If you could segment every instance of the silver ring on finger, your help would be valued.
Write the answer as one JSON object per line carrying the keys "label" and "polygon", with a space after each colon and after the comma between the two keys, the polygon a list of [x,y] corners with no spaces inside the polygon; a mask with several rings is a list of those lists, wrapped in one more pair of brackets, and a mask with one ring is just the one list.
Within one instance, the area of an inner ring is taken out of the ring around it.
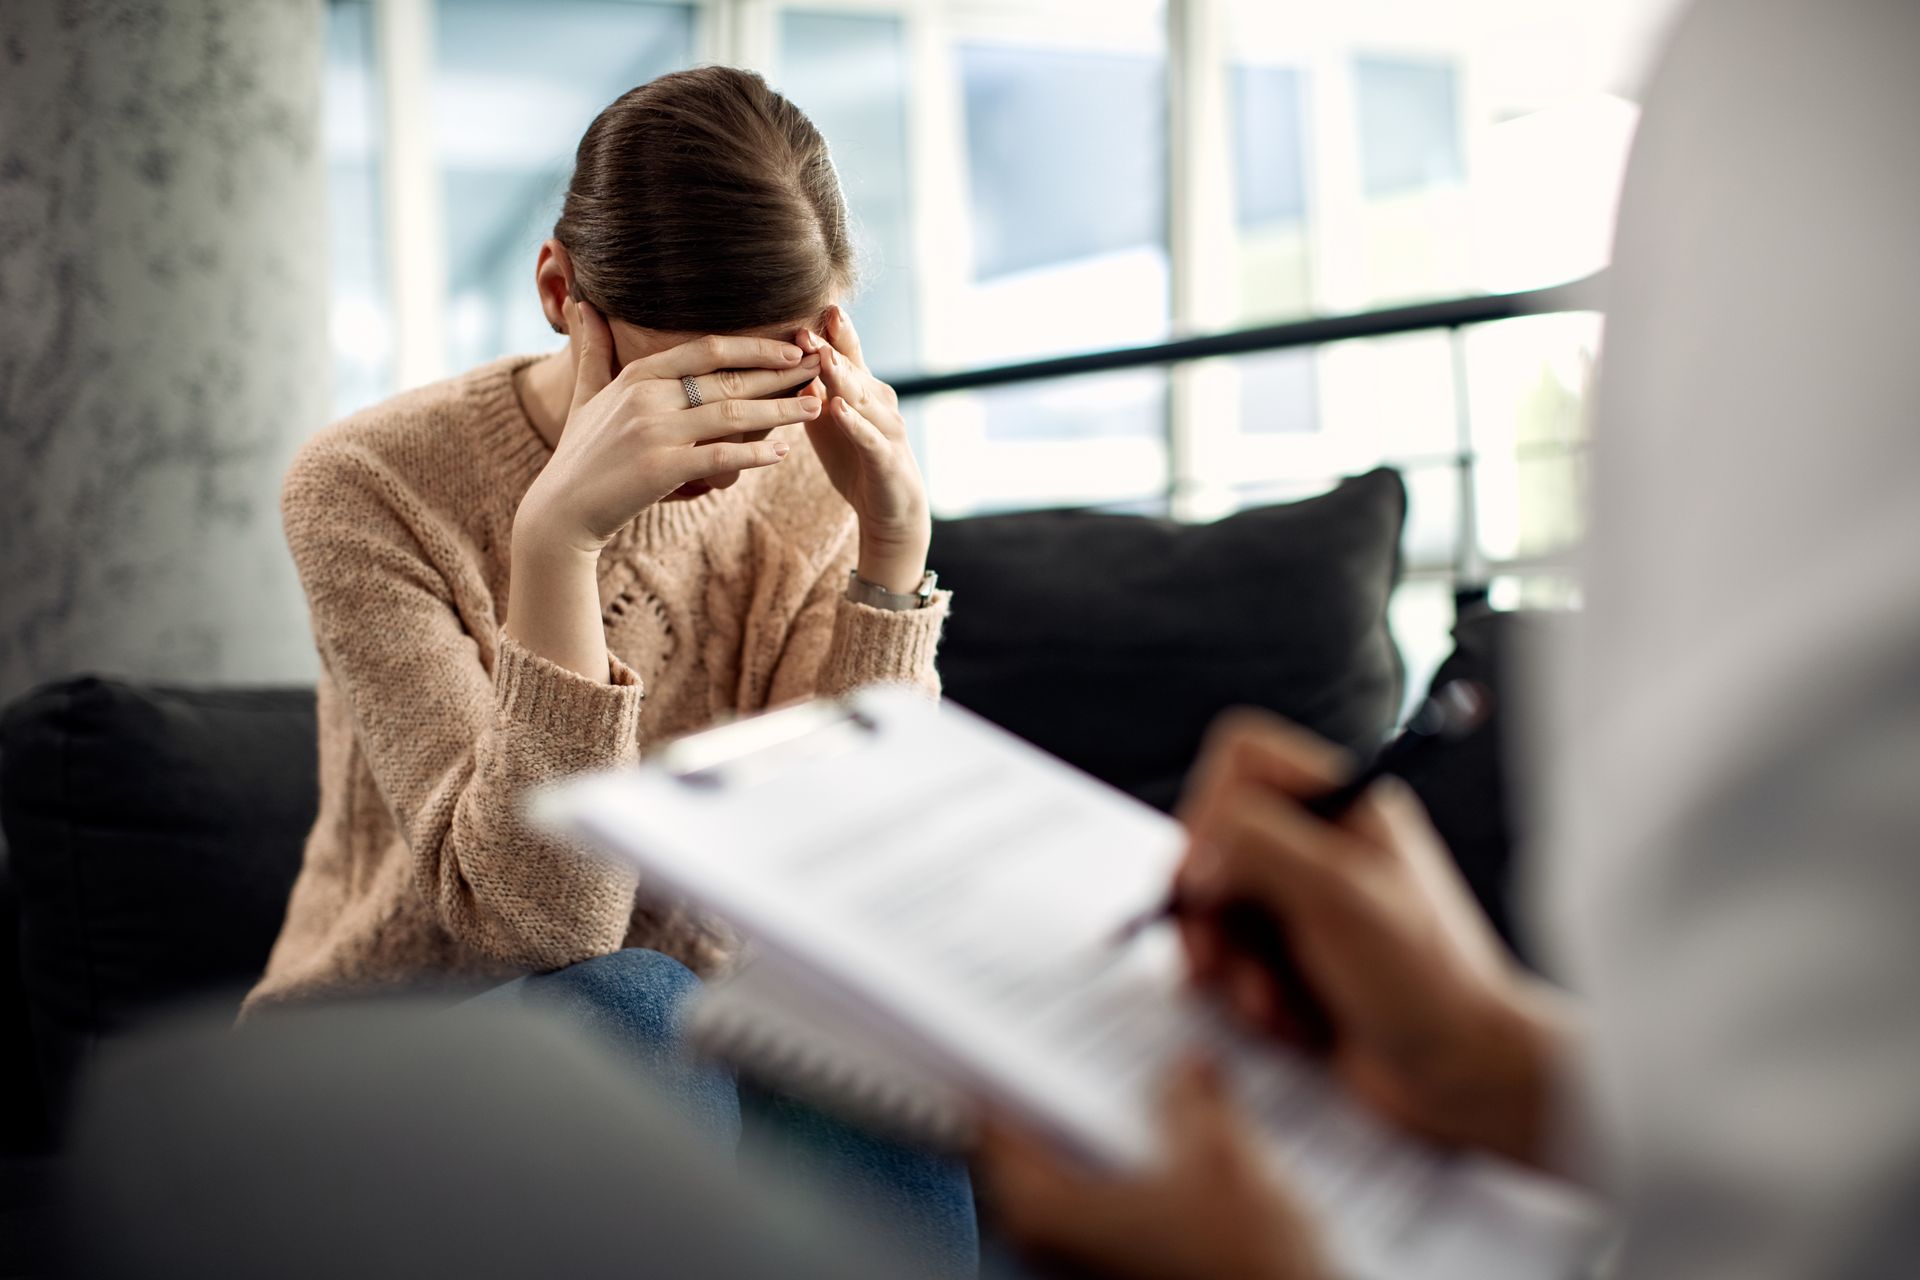
{"label": "silver ring on finger", "polygon": [[690,407],[696,408],[701,406],[703,401],[698,382],[694,376],[683,376],[681,380],[684,392]]}

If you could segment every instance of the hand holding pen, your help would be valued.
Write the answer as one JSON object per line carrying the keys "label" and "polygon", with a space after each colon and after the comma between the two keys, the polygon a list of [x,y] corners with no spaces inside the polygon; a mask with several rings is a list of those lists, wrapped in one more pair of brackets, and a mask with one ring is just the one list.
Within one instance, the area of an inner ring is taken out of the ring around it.
{"label": "hand holding pen", "polygon": [[[1243,1022],[1299,1040],[1307,1031],[1282,982],[1313,1002],[1329,1072],[1346,1092],[1388,1122],[1444,1146],[1476,1148],[1545,1168],[1554,1078],[1573,1031],[1563,1001],[1511,961],[1470,895],[1412,792],[1392,776],[1479,714],[1452,693],[1409,725],[1411,733],[1364,768],[1303,730],[1266,713],[1234,712],[1213,730],[1180,812],[1192,842],[1172,897],[1113,938],[1116,946],[1168,917],[1179,923],[1196,983],[1221,995]],[[1175,1239],[1189,1275],[1326,1275],[1296,1195],[1259,1150],[1257,1126],[1228,1088],[1189,1069],[1170,1080],[1162,1110],[1167,1156],[1145,1173],[1094,1173],[1021,1135],[990,1131],[980,1170],[1016,1235],[1066,1257],[1105,1259],[1123,1270]]]}
{"label": "hand holding pen", "polygon": [[[1253,962],[1264,978],[1241,977],[1244,1001],[1260,1001],[1268,1022],[1308,1049],[1323,1050],[1330,1046],[1334,1029],[1324,1008],[1306,981],[1289,946],[1285,923],[1256,899],[1231,897],[1210,904],[1196,897],[1195,875],[1205,877],[1207,867],[1189,858],[1186,891],[1178,880],[1161,905],[1127,923],[1115,937],[1121,945],[1158,920],[1179,917],[1187,921],[1188,945],[1206,947],[1214,936],[1237,958]],[[1492,696],[1481,684],[1455,679],[1423,702],[1400,732],[1367,763],[1340,782],[1311,789],[1297,801],[1307,814],[1326,823],[1339,823],[1383,777],[1400,777],[1443,749],[1472,735],[1487,720]],[[1196,831],[1194,848],[1202,849],[1202,836]],[[1194,814],[1183,812],[1191,829]]]}
{"label": "hand holding pen", "polygon": [[1220,995],[1244,1022],[1320,1049],[1343,1084],[1388,1118],[1438,1142],[1487,1148],[1523,1160],[1537,1158],[1554,1046],[1561,1035],[1557,999],[1519,969],[1490,928],[1416,799],[1393,775],[1478,722],[1486,706],[1463,690],[1418,713],[1403,736],[1360,771],[1342,752],[1279,718],[1259,711],[1233,713],[1212,734],[1179,813],[1192,842],[1171,898],[1127,932],[1171,915],[1180,928],[1196,984]]}
{"label": "hand holding pen", "polygon": [[[1469,737],[1486,721],[1492,697],[1482,685],[1466,679],[1450,682],[1422,703],[1399,735],[1382,748],[1365,767],[1355,771],[1343,781],[1305,796],[1299,802],[1306,811],[1330,823],[1341,820],[1370,788],[1386,776],[1402,777],[1442,747]],[[1183,898],[1177,884],[1160,904],[1127,922],[1115,934],[1114,945],[1122,945],[1161,920],[1192,913],[1195,904]],[[1245,911],[1240,911],[1239,927],[1233,931],[1245,946],[1272,953],[1278,940],[1262,937]]]}

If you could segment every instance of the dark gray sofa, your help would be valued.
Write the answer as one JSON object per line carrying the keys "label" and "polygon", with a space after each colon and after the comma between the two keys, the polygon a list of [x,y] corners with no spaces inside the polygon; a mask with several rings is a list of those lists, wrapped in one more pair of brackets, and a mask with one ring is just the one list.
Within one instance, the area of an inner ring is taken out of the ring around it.
{"label": "dark gray sofa", "polygon": [[[316,801],[312,689],[183,689],[84,675],[50,684],[14,702],[0,724],[0,814],[8,848],[0,898],[0,1121],[15,1212],[43,1154],[55,1149],[66,1105],[95,1047],[183,1000],[236,999],[259,972],[276,931]],[[1405,496],[1398,475],[1381,469],[1308,501],[1252,510],[1204,527],[1090,512],[1028,512],[941,523],[932,558],[957,600],[940,661],[949,696],[1154,805],[1171,806],[1209,720],[1230,704],[1263,704],[1359,751],[1388,732],[1401,702],[1401,666],[1386,628],[1386,601],[1396,581]],[[1505,929],[1506,815],[1498,783],[1497,732],[1419,783],[1482,899]],[[1467,625],[1449,671],[1497,682],[1499,619],[1490,616]]]}

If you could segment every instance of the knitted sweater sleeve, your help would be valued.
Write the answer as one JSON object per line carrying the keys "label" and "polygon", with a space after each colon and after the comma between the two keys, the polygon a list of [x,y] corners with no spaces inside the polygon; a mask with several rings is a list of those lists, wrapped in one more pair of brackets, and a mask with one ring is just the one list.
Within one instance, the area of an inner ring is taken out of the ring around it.
{"label": "knitted sweater sleeve", "polygon": [[634,758],[643,692],[635,675],[616,660],[610,684],[586,679],[523,649],[493,625],[490,602],[461,573],[442,570],[472,556],[380,460],[349,445],[310,445],[295,462],[282,489],[287,538],[307,597],[320,659],[352,712],[357,742],[409,848],[414,885],[448,931],[461,942],[513,966],[544,971],[620,949],[632,911],[636,877],[527,825],[520,806],[533,785]]}
{"label": "knitted sweater sleeve", "polygon": [[835,696],[870,684],[906,684],[937,700],[942,690],[934,659],[950,605],[950,592],[938,591],[926,609],[891,611],[851,602],[845,593],[858,554],[851,524],[847,536],[812,583],[774,673],[769,700],[770,706],[811,696]]}

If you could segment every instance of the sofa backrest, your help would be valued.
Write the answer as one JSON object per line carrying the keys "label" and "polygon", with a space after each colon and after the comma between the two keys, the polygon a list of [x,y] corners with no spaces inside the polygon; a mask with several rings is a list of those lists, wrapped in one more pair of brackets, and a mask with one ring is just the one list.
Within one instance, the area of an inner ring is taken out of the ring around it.
{"label": "sofa backrest", "polygon": [[179,689],[84,677],[44,687],[14,703],[0,721],[0,805],[19,916],[21,976],[50,1103],[59,1109],[68,1080],[98,1037],[121,1031],[176,1000],[225,991],[237,997],[261,970],[281,917],[317,803],[316,730],[312,689]]}
{"label": "sofa backrest", "polygon": [[939,523],[929,559],[956,595],[939,661],[947,696],[1080,768],[1164,809],[1172,807],[1210,721],[1229,705],[1263,705],[1359,753],[1376,747],[1397,718],[1402,696],[1402,666],[1388,627],[1387,605],[1397,577],[1406,492],[1397,472],[1380,468],[1304,501],[1253,508],[1204,525],[1085,511],[1022,512]]}
{"label": "sofa backrest", "polygon": [[[940,662],[950,697],[1100,777],[1164,808],[1172,804],[1208,721],[1233,703],[1263,704],[1359,750],[1379,742],[1400,705],[1400,665],[1385,623],[1406,499],[1397,473],[1380,470],[1298,503],[1249,510],[1206,526],[1091,512],[1034,512],[940,523],[932,557],[957,599]],[[19,905],[21,975],[50,1104],[59,1114],[75,1070],[95,1043],[182,999],[238,998],[264,967],[316,808],[316,735],[312,689],[181,689],[86,677],[46,686],[15,703],[0,722],[0,802]]]}

